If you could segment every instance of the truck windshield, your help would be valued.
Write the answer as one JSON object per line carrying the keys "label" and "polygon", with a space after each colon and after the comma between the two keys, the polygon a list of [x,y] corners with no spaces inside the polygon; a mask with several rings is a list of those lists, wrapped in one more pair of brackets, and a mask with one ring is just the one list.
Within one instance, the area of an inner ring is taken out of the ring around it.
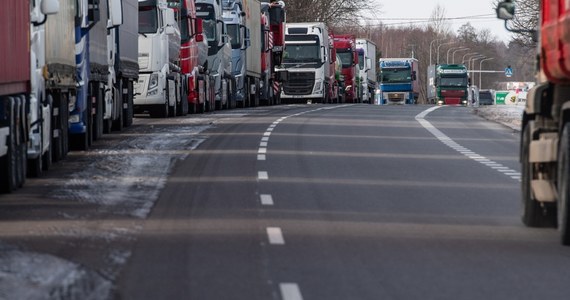
{"label": "truck windshield", "polygon": [[139,32],[144,34],[149,33],[156,33],[158,30],[158,14],[156,6],[143,6],[139,8]]}
{"label": "truck windshield", "polygon": [[186,16],[182,16],[184,17],[179,18],[179,25],[181,37],[181,42],[183,43],[188,43],[186,42],[190,41],[190,25],[189,18]]}
{"label": "truck windshield", "polygon": [[410,69],[384,69],[384,67],[381,71],[380,80],[381,82],[386,83],[399,83],[410,82],[411,80],[411,73]]}
{"label": "truck windshield", "polygon": [[342,62],[342,67],[345,68],[351,67],[353,63],[353,56],[352,52],[347,49],[337,49],[337,54],[340,58]]}
{"label": "truck windshield", "polygon": [[217,23],[214,8],[212,5],[197,3],[196,6],[196,13],[197,17],[203,20],[203,31],[206,37],[209,42],[216,40],[217,27]]}
{"label": "truck windshield", "polygon": [[240,49],[241,47],[241,41],[240,28],[238,24],[228,24],[227,27],[229,37],[230,35],[232,49]]}
{"label": "truck windshield", "polygon": [[365,66],[365,61],[364,54],[363,52],[359,52],[358,56],[359,60],[359,66],[361,70],[364,70]]}
{"label": "truck windshield", "polygon": [[439,84],[440,86],[459,87],[463,87],[467,86],[468,81],[466,77],[442,77]]}

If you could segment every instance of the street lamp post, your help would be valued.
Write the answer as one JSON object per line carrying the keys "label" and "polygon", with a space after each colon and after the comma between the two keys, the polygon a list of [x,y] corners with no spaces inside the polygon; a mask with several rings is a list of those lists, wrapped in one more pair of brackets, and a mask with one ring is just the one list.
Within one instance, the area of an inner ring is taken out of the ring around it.
{"label": "street lamp post", "polygon": [[491,57],[490,58],[486,58],[481,60],[480,62],[480,66],[479,81],[479,89],[483,88],[482,87],[481,85],[482,67],[482,63],[485,61],[495,59]]}
{"label": "street lamp post", "polygon": [[486,58],[486,56],[482,55],[477,55],[479,56],[474,56],[469,59],[468,64],[468,69],[472,71],[471,72],[473,75],[474,78],[475,73],[473,69],[474,69],[475,64],[475,60]]}
{"label": "street lamp post", "polygon": [[453,41],[451,42],[445,43],[441,43],[443,44],[438,45],[437,49],[436,53],[437,51],[436,60],[436,64],[439,64],[439,50],[441,46],[446,45],[454,44],[455,42]]}
{"label": "street lamp post", "polygon": [[444,40],[442,39],[435,39],[431,41],[430,44],[429,55],[430,59],[429,61],[429,65],[432,65],[432,44],[437,41]]}
{"label": "street lamp post", "polygon": [[469,53],[468,53],[463,56],[461,64],[464,64],[465,62],[465,58],[468,56],[472,56],[480,54],[477,52],[471,52]]}
{"label": "street lamp post", "polygon": [[452,53],[452,64],[454,64],[454,56],[456,52],[461,51],[466,51],[471,49],[469,48],[459,48],[461,49],[454,50]]}
{"label": "street lamp post", "polygon": [[461,49],[465,48],[462,46],[458,46],[460,47],[451,47],[447,50],[446,57],[446,63],[449,64],[449,55],[451,50],[457,49]]}

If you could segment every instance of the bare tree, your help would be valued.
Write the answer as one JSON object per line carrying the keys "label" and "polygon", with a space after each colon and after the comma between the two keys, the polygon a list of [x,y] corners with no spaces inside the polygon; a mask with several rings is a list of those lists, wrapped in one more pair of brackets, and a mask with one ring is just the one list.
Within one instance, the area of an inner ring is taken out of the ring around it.
{"label": "bare tree", "polygon": [[287,18],[288,22],[324,22],[328,25],[337,27],[345,25],[354,25],[355,20],[359,20],[364,19],[364,12],[372,10],[372,5],[370,1],[364,0],[288,0],[287,5],[288,9],[287,14]]}
{"label": "bare tree", "polygon": [[[535,32],[538,28],[539,22],[539,11],[540,5],[539,0],[516,0],[516,9],[515,18],[507,23],[508,28],[513,29],[516,31],[514,35],[514,41],[524,47],[531,48],[535,48],[537,42],[535,38]],[[495,7],[498,2],[497,0],[495,3]]]}

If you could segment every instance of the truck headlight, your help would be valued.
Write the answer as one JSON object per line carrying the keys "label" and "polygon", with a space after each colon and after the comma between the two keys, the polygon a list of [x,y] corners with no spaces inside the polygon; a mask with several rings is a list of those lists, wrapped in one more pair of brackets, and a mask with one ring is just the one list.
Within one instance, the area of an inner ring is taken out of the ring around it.
{"label": "truck headlight", "polygon": [[149,90],[153,89],[157,87],[159,82],[158,78],[158,74],[151,74],[149,81],[149,84],[148,88]]}
{"label": "truck headlight", "polygon": [[313,92],[315,94],[322,94],[322,81],[316,81],[315,84]]}

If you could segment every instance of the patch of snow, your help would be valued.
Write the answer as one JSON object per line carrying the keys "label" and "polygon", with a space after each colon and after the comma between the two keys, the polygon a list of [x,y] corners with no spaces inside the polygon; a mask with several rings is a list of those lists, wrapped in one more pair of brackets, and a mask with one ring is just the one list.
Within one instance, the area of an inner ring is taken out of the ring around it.
{"label": "patch of snow", "polygon": [[522,117],[524,109],[524,101],[516,105],[496,105],[482,106],[475,108],[475,112],[482,117],[486,119],[500,123],[513,129],[519,131],[521,130],[521,125]]}
{"label": "patch of snow", "polygon": [[14,250],[0,252],[0,299],[90,299],[94,300],[111,298],[112,283],[98,274],[88,270],[79,265],[70,262],[50,255]]}

